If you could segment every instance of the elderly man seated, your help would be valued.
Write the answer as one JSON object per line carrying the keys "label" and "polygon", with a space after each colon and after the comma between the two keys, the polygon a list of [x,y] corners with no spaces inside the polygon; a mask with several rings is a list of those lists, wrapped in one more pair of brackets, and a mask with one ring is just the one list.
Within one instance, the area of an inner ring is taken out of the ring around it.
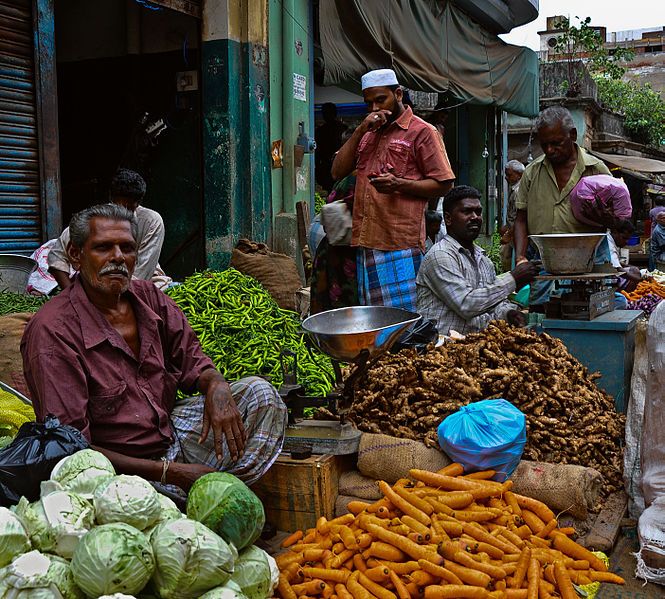
{"label": "elderly man seated", "polygon": [[[287,419],[286,408],[274,388],[262,379],[252,377],[228,384],[202,350],[192,329],[176,304],[149,281],[132,279],[137,259],[136,217],[123,206],[108,204],[90,207],[71,218],[69,256],[78,273],[70,286],[46,304],[28,323],[21,345],[25,376],[39,421],[50,413],[81,431],[95,448],[109,457],[117,471],[188,490],[198,477],[216,470],[228,471],[250,484],[260,478],[276,458],[282,446]],[[177,402],[176,391],[202,395]]]}
{"label": "elderly man seated", "polygon": [[485,328],[490,321],[497,319],[506,319],[513,324],[520,326],[525,325],[525,317],[512,302],[506,301],[510,294],[533,280],[539,268],[530,262],[521,263],[510,272],[497,277],[494,266],[483,250],[473,243],[479,235],[482,224],[482,209],[479,190],[468,186],[459,186],[452,189],[444,198],[443,209],[447,235],[432,247],[424,258],[416,279],[417,291],[417,310],[424,318],[434,320],[440,333],[447,335],[451,329],[461,333],[475,332]]}

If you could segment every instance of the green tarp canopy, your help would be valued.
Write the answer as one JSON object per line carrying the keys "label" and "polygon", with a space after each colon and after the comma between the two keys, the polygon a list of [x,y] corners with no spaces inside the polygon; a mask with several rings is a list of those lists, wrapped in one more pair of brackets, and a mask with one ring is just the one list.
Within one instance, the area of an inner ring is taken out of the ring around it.
{"label": "green tarp canopy", "polygon": [[360,78],[367,71],[379,68],[395,68],[400,83],[413,90],[427,92],[448,92],[460,100],[483,105],[493,105],[512,113],[528,117],[537,116],[539,109],[538,85],[539,81],[537,55],[527,48],[507,44],[483,28],[448,0],[320,0],[319,20],[321,47],[325,64],[324,85],[340,85],[347,87],[355,82],[358,91]]}

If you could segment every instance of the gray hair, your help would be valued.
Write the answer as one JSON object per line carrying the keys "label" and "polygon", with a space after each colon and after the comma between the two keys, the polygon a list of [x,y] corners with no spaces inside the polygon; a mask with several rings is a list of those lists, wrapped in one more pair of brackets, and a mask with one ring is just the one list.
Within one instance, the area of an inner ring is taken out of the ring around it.
{"label": "gray hair", "polygon": [[70,221],[69,227],[70,239],[71,243],[78,248],[82,248],[90,234],[90,221],[94,218],[104,218],[116,221],[126,221],[130,223],[132,234],[136,241],[138,234],[138,224],[134,214],[122,206],[115,204],[109,203],[96,205],[85,209],[73,215]]}
{"label": "gray hair", "polygon": [[516,160],[511,160],[506,163],[504,170],[506,171],[510,170],[518,174],[524,173],[525,167],[520,161]]}
{"label": "gray hair", "polygon": [[541,111],[535,122],[535,128],[537,131],[545,127],[549,128],[560,125],[566,134],[576,127],[575,126],[572,116],[569,110],[562,106],[552,106]]}

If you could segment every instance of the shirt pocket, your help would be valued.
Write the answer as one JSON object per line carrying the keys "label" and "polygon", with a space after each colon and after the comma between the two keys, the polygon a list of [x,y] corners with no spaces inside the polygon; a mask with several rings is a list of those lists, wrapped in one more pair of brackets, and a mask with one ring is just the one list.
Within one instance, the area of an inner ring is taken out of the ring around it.
{"label": "shirt pocket", "polygon": [[99,389],[97,393],[89,397],[88,409],[92,422],[102,422],[116,415],[123,404],[124,395],[127,387],[127,383],[121,383],[114,387],[106,389]]}
{"label": "shirt pocket", "polygon": [[400,143],[392,142],[388,144],[384,168],[385,172],[394,174],[397,177],[404,177],[407,173],[412,152],[410,147]]}

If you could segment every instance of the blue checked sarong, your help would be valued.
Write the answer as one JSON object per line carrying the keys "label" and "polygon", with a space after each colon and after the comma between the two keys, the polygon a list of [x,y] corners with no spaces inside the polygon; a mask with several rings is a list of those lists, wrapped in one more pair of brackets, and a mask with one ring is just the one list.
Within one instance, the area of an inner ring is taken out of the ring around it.
{"label": "blue checked sarong", "polygon": [[[282,448],[287,422],[287,409],[274,387],[259,377],[248,377],[229,384],[230,388],[242,418],[247,436],[244,452],[237,462],[232,462],[225,437],[223,438],[222,461],[218,462],[215,453],[213,432],[211,428],[207,438],[203,444],[198,443],[202,428],[205,396],[197,396],[177,401],[171,415],[171,421],[175,441],[167,451],[166,460],[185,463],[198,463],[235,475],[248,485],[253,484],[267,471],[277,458]],[[155,483],[155,488],[168,494],[183,495],[183,491],[174,485],[163,485]]]}
{"label": "blue checked sarong", "polygon": [[357,270],[359,301],[361,305],[382,305],[416,311],[416,286],[415,281],[423,256],[419,248],[391,251],[384,251],[366,248],[358,248],[357,259]]}

